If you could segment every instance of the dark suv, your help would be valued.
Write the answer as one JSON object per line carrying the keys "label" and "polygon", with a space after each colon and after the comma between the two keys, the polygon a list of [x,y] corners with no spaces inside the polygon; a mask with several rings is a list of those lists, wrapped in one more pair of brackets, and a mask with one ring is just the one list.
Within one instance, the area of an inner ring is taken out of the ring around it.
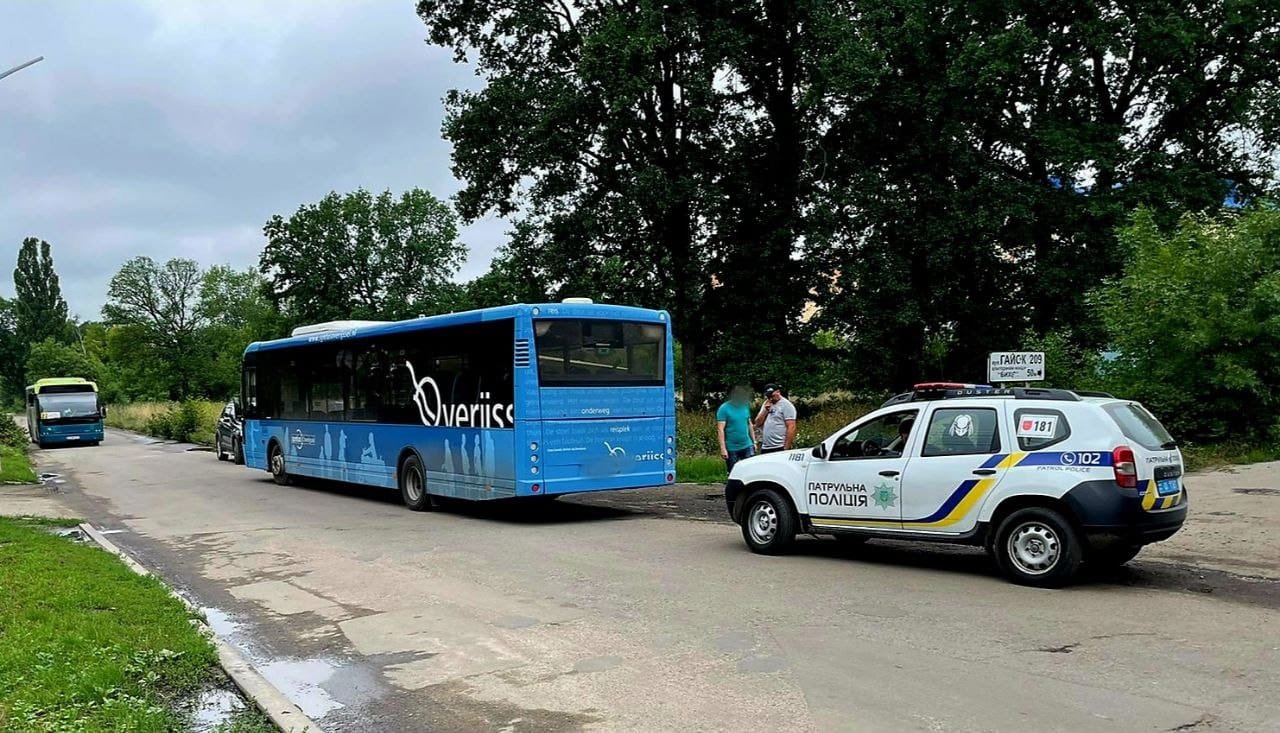
{"label": "dark suv", "polygon": [[243,437],[243,420],[236,402],[229,402],[224,407],[218,419],[214,435],[215,441],[214,448],[219,460],[233,460],[237,464],[244,464]]}

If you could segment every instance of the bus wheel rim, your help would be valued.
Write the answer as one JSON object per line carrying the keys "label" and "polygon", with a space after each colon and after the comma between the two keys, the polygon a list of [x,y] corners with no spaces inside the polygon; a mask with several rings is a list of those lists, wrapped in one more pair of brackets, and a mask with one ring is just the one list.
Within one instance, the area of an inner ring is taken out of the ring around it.
{"label": "bus wheel rim", "polygon": [[406,492],[411,501],[416,502],[421,499],[423,490],[422,485],[421,474],[415,469],[411,469],[406,472],[405,482]]}
{"label": "bus wheel rim", "polygon": [[282,454],[278,449],[272,453],[271,466],[272,473],[279,475],[283,475],[284,463]]}
{"label": "bus wheel rim", "polygon": [[777,513],[772,504],[766,501],[759,501],[753,507],[748,518],[748,526],[752,537],[757,543],[766,544],[772,541],[777,531],[778,522]]}

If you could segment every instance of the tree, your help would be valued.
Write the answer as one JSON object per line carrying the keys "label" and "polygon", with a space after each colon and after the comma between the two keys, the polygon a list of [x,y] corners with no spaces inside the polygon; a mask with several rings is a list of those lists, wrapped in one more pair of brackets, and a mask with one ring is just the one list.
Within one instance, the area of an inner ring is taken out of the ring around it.
{"label": "tree", "polygon": [[944,373],[954,378],[980,378],[983,352],[1017,346],[1028,326],[1041,335],[1062,328],[1094,345],[1104,336],[1085,308],[1084,292],[1121,269],[1123,255],[1114,233],[1126,212],[1146,203],[1168,213],[1218,208],[1229,195],[1247,199],[1274,185],[1274,158],[1280,138],[1275,101],[1280,70],[1280,3],[1201,0],[1173,7],[1137,1],[1021,2],[999,7],[959,2],[932,3],[892,0],[843,14],[847,32],[818,89],[831,111],[821,138],[824,209],[838,213],[814,239],[809,257],[826,261],[829,286],[820,293],[824,324],[850,337],[852,363],[873,383],[899,386],[924,376],[925,356],[942,345]]}
{"label": "tree", "polygon": [[395,198],[388,190],[375,197],[363,189],[344,195],[331,193],[315,204],[302,205],[289,219],[274,215],[263,228],[268,241],[260,258],[260,271],[268,278],[273,296],[291,323],[353,318],[362,319],[401,319],[440,311],[447,285],[465,257],[465,248],[458,242],[456,218],[451,209],[428,192],[414,188]]}
{"label": "tree", "polygon": [[171,370],[169,385],[170,398],[177,399],[191,395],[197,372],[210,355],[195,337],[208,321],[198,306],[202,274],[196,262],[186,259],[170,259],[163,266],[142,255],[126,262],[110,281],[107,304],[103,308],[103,314],[111,324],[136,328],[147,344]]}
{"label": "tree", "polygon": [[470,221],[490,212],[521,215],[509,246],[516,261],[533,265],[554,296],[579,295],[669,309],[682,346],[685,395],[701,395],[703,354],[708,338],[699,310],[711,285],[707,231],[697,224],[708,215],[714,199],[712,155],[720,147],[713,134],[718,98],[714,88],[715,67],[696,14],[686,3],[638,2],[529,3],[507,0],[472,2],[424,0],[417,5],[433,43],[453,48],[460,63],[472,54],[488,84],[482,91],[450,91],[444,133],[454,146],[454,174],[466,183],[456,200],[461,216]]}
{"label": "tree", "polygon": [[62,343],[51,338],[46,339],[31,346],[25,369],[31,380],[53,377],[76,377],[95,381],[99,379],[102,369],[102,365],[84,353],[79,347]]}
{"label": "tree", "polygon": [[199,341],[211,351],[213,358],[206,366],[200,379],[200,391],[210,396],[227,397],[239,390],[242,354],[250,342],[284,336],[283,320],[270,297],[268,283],[257,269],[238,271],[224,265],[217,265],[208,269],[202,276],[197,310],[208,324],[198,335]]}
{"label": "tree", "polygon": [[1280,364],[1274,356],[1280,352],[1280,212],[1270,208],[1259,208],[1243,214],[1187,215],[1170,231],[1161,228],[1153,211],[1141,210],[1122,231],[1120,239],[1125,261],[1124,275],[1092,296],[1116,358],[1107,364],[1105,373],[1110,386],[1121,395],[1143,401],[1181,438],[1216,440],[1234,438],[1280,440]]}
{"label": "tree", "polygon": [[68,318],[68,308],[61,295],[58,276],[55,270],[49,242],[32,237],[23,240],[18,254],[17,265],[13,275],[16,294],[14,309],[13,373],[8,374],[10,380],[16,380],[15,388],[25,384],[25,365],[31,345],[47,338],[63,339]]}
{"label": "tree", "polygon": [[24,391],[25,354],[26,350],[17,335],[16,301],[0,297],[0,389],[0,394],[9,399],[20,397]]}
{"label": "tree", "polygon": [[503,248],[495,256],[487,272],[457,287],[455,301],[449,310],[463,310],[485,308],[518,303],[534,303],[548,300],[547,287],[536,270],[526,267],[512,256],[509,250]]}

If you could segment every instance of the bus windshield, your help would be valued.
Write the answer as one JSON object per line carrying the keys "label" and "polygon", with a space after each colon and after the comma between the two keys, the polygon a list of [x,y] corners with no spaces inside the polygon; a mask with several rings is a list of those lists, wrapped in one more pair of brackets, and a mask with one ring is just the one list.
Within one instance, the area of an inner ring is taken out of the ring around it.
{"label": "bus windshield", "polygon": [[97,394],[92,392],[54,392],[38,394],[39,418],[44,421],[91,417],[95,418],[99,417]]}
{"label": "bus windshield", "polygon": [[661,386],[665,384],[666,329],[662,323],[633,322],[591,319],[550,319],[535,321],[535,340],[538,357],[539,382],[544,386]]}

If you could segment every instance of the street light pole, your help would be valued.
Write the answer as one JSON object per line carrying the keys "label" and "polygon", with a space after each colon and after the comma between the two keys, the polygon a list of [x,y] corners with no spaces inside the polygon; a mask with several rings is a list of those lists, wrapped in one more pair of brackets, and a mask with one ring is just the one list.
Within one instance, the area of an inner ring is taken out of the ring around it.
{"label": "street light pole", "polygon": [[0,74],[0,80],[10,75],[44,60],[43,55],[14,67]]}

